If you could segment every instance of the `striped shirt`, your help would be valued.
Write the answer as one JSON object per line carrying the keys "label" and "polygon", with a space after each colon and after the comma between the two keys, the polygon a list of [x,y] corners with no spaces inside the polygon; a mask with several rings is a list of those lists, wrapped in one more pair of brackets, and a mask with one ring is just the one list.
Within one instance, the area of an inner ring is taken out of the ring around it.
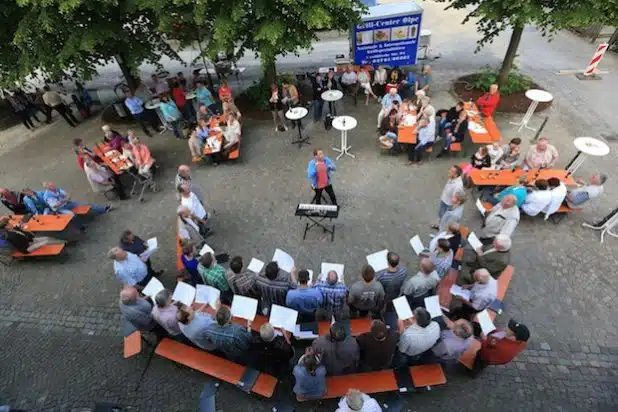
{"label": "striped shirt", "polygon": [[385,301],[389,302],[398,297],[403,283],[406,277],[408,272],[406,267],[402,266],[397,266],[395,270],[391,271],[388,269],[378,272],[376,279],[381,283],[384,288],[386,294]]}
{"label": "striped shirt", "polygon": [[209,285],[223,292],[231,290],[225,275],[225,269],[217,263],[212,264],[210,268],[206,268],[200,263],[198,266],[198,271],[202,278],[205,284]]}
{"label": "striped shirt", "polygon": [[400,338],[398,346],[399,347],[399,351],[409,356],[413,356],[418,355],[432,348],[440,336],[440,328],[437,322],[432,321],[428,326],[424,328],[415,323],[405,329]]}
{"label": "striped shirt", "polygon": [[452,265],[453,257],[453,252],[450,248],[447,253],[439,253],[437,249],[431,253],[430,258],[439,277],[441,279],[447,274]]}
{"label": "striped shirt", "polygon": [[347,299],[348,293],[348,289],[343,282],[338,282],[332,285],[324,281],[320,281],[315,284],[315,288],[321,291],[324,298],[322,305],[323,308],[333,313],[339,313],[343,308]]}
{"label": "striped shirt", "polygon": [[273,303],[284,307],[288,290],[296,288],[296,286],[291,279],[291,277],[288,273],[279,271],[278,276],[273,280],[268,279],[265,275],[257,276],[256,283],[256,288],[258,293],[261,298],[263,308],[269,308]]}
{"label": "striped shirt", "polygon": [[257,297],[256,286],[256,281],[257,277],[254,273],[246,272],[242,272],[238,274],[234,273],[231,269],[228,269],[225,274],[229,285],[233,293],[243,296],[255,298]]}

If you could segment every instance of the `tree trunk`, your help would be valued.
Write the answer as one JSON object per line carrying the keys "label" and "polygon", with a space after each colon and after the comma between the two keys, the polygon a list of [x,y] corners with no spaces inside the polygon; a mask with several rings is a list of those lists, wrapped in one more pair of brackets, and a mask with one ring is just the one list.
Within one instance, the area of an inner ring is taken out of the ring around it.
{"label": "tree trunk", "polygon": [[197,34],[197,42],[201,57],[202,57],[203,63],[204,65],[204,69],[206,73],[208,84],[208,88],[211,92],[211,93],[215,94],[215,92],[211,76],[208,70],[207,62],[205,56],[204,58],[204,53],[202,45],[202,37],[198,27]]}
{"label": "tree trunk", "polygon": [[262,59],[263,77],[265,80],[266,84],[270,85],[276,81],[277,74],[276,70],[275,57],[267,57],[262,54]]}
{"label": "tree trunk", "polygon": [[523,32],[524,26],[515,26],[512,33],[506,53],[504,58],[502,64],[499,74],[497,83],[500,89],[505,84],[508,76],[512,68],[513,62],[515,58]]}
{"label": "tree trunk", "polygon": [[138,82],[133,75],[130,68],[126,63],[126,61],[121,54],[116,56],[117,62],[125,79],[125,81],[131,91],[131,92],[135,92],[138,86]]}

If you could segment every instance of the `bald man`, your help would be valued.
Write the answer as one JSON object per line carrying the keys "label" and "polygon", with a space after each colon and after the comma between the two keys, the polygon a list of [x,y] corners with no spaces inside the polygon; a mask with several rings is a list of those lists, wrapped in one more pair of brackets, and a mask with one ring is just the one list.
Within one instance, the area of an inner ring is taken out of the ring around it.
{"label": "bald man", "polygon": [[[175,178],[174,187],[177,191],[179,186],[186,183],[189,187],[191,192],[195,194],[201,203],[205,205],[203,192],[200,186],[192,179],[190,167],[187,165],[180,165],[178,168],[178,172]],[[180,194],[176,193],[177,199],[180,202]]]}
{"label": "bald man", "polygon": [[511,238],[520,220],[520,212],[517,206],[517,198],[513,195],[507,195],[501,199],[500,203],[493,207],[486,216],[482,233],[480,240],[485,244],[491,244],[497,235],[503,235]]}
{"label": "bald man", "polygon": [[461,304],[461,306],[452,311],[455,318],[460,319],[462,318],[470,320],[477,313],[487,308],[497,297],[498,287],[497,282],[486,269],[479,269],[474,272],[474,284],[463,287],[469,289],[471,293],[469,301],[462,298],[453,299],[452,305],[456,305]]}
{"label": "bald man", "polygon": [[120,300],[119,304],[120,310],[123,315],[124,319],[130,323],[139,330],[151,330],[156,326],[156,322],[151,314],[152,310],[152,304],[148,300],[141,298],[136,288],[129,286],[124,286],[120,293]]}
{"label": "bald man", "polygon": [[477,250],[473,250],[468,245],[464,250],[462,261],[468,269],[468,271],[462,271],[460,278],[462,284],[469,284],[474,282],[473,277],[473,273],[477,270],[483,268],[487,270],[494,279],[497,279],[510,263],[510,258],[511,238],[505,235],[499,234],[495,238],[492,244],[483,246]]}
{"label": "bald man", "polygon": [[324,298],[321,309],[316,315],[316,319],[331,319],[333,315],[338,319],[343,316],[349,316],[349,312],[347,304],[348,289],[344,283],[339,281],[338,274],[334,271],[329,271],[325,280],[319,281],[315,284],[315,288],[321,291]]}
{"label": "bald man", "polygon": [[416,275],[413,276],[406,280],[401,289],[401,295],[406,296],[412,307],[420,306],[424,297],[425,297],[436,287],[440,280],[439,276],[435,269],[434,265],[429,258],[420,259],[419,270]]}

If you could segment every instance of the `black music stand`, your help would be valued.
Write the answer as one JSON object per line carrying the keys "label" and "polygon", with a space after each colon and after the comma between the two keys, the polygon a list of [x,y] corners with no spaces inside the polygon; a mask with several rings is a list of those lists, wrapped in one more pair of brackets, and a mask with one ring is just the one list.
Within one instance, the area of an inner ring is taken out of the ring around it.
{"label": "black music stand", "polygon": [[308,230],[314,227],[318,226],[322,228],[324,233],[331,233],[331,242],[334,241],[335,229],[334,223],[331,230],[326,225],[322,223],[325,219],[332,219],[325,216],[303,216],[312,222],[311,225],[308,221],[306,224],[303,236],[303,241],[305,241]]}

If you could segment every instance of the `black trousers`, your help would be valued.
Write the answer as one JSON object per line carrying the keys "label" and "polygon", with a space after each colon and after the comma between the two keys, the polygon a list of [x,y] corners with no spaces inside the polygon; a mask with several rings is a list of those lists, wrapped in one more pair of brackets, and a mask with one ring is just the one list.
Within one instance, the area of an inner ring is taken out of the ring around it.
{"label": "black trousers", "polygon": [[316,204],[321,204],[322,194],[323,191],[326,191],[330,199],[332,204],[335,205],[337,204],[336,196],[333,189],[332,184],[331,186],[330,184],[325,187],[321,189],[315,188],[315,200]]}
{"label": "black trousers", "polygon": [[30,129],[35,127],[30,117],[29,113],[27,109],[15,112],[22,122],[27,129]]}
{"label": "black trousers", "polygon": [[63,103],[60,104],[55,106],[52,109],[56,110],[67,122],[71,127],[75,127],[79,122],[74,116],[70,108],[68,107]]}

